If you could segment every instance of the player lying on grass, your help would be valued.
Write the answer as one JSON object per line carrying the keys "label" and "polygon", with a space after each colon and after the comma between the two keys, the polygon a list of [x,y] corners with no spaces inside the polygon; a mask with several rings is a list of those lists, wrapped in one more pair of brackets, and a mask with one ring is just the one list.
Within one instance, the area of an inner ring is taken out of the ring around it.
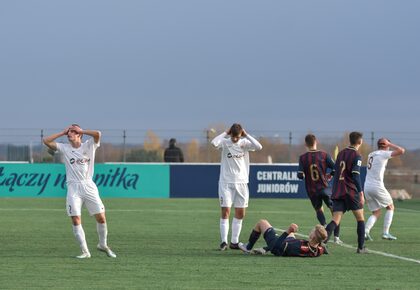
{"label": "player lying on grass", "polygon": [[[325,246],[321,244],[327,237],[327,233],[324,227],[319,224],[313,228],[309,235],[309,240],[300,239],[296,239],[294,233],[298,231],[298,225],[294,223],[290,224],[289,228],[279,236],[276,235],[276,231],[267,220],[262,219],[255,226],[250,236],[247,244],[239,243],[239,247],[244,253],[264,254],[269,251],[276,256],[285,256],[308,257],[317,257],[327,252]],[[263,248],[253,250],[253,247],[259,238],[262,233],[267,245],[267,246]]]}

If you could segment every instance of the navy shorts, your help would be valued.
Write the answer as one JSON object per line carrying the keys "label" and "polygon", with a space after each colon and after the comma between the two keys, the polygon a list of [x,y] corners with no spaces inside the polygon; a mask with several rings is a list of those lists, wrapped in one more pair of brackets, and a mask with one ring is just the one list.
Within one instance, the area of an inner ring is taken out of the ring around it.
{"label": "navy shorts", "polygon": [[318,210],[322,207],[322,203],[323,201],[328,208],[332,208],[332,201],[330,197],[330,194],[329,196],[324,188],[323,190],[308,194],[310,200],[314,209],[317,210]]}
{"label": "navy shorts", "polygon": [[282,256],[284,251],[285,245],[285,240],[287,237],[287,233],[284,233],[280,236],[277,235],[276,232],[272,226],[271,228],[267,229],[264,234],[264,240],[266,241],[268,249],[271,253],[277,256]]}
{"label": "navy shorts", "polygon": [[353,194],[347,194],[344,199],[333,199],[333,212],[342,211],[340,212],[345,212],[351,210],[353,210],[351,211],[363,209],[364,204],[361,196],[360,193],[353,192]]}

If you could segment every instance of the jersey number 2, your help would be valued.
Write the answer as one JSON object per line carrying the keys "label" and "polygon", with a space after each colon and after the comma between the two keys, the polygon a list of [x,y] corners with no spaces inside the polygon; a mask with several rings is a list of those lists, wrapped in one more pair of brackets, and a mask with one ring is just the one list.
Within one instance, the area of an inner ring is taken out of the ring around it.
{"label": "jersey number 2", "polygon": [[344,180],[344,178],[343,173],[346,168],[346,164],[345,161],[341,161],[340,164],[340,170],[341,168],[340,173],[339,181],[340,180]]}

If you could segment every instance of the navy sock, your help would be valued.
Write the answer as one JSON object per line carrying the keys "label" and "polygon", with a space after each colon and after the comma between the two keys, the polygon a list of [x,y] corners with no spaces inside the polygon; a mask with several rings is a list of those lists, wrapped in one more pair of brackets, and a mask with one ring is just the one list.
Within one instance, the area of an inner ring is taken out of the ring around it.
{"label": "navy sock", "polygon": [[333,221],[332,221],[327,225],[326,230],[328,234],[328,236],[325,242],[329,242],[327,241],[329,240],[332,233],[337,226],[337,224]]}
{"label": "navy sock", "polygon": [[340,231],[340,223],[339,226],[338,224],[334,230],[334,235],[335,237],[339,237]]}
{"label": "navy sock", "polygon": [[247,245],[247,249],[250,250],[251,250],[259,238],[261,234],[261,233],[254,230],[253,230],[251,234],[250,235],[249,240]]}
{"label": "navy sock", "polygon": [[361,249],[363,248],[364,244],[365,237],[364,239],[365,231],[365,222],[363,221],[359,221],[357,222],[357,226],[358,244],[358,248]]}
{"label": "navy sock", "polygon": [[326,223],[326,221],[325,216],[323,211],[316,211],[316,215],[318,220],[321,225],[325,225]]}

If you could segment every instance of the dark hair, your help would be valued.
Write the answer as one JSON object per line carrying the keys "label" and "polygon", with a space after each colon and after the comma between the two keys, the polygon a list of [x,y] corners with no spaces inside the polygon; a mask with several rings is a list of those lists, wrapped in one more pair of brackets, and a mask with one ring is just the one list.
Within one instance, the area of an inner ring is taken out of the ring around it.
{"label": "dark hair", "polygon": [[171,138],[169,141],[169,145],[171,146],[175,146],[176,143],[176,139],[175,138]]}
{"label": "dark hair", "polygon": [[241,125],[237,123],[235,123],[231,126],[230,131],[230,135],[233,137],[240,137],[242,133],[243,130]]}
{"label": "dark hair", "polygon": [[351,145],[355,145],[359,144],[363,136],[364,135],[360,132],[354,131],[349,134],[349,140]]}
{"label": "dark hair", "polygon": [[386,143],[383,141],[387,140],[389,141],[388,139],[384,138],[380,138],[379,140],[378,138],[377,145],[378,149],[384,148],[386,147]]}
{"label": "dark hair", "polygon": [[309,147],[315,146],[314,145],[316,140],[317,140],[315,136],[316,135],[310,134],[309,134],[305,136],[305,144]]}

